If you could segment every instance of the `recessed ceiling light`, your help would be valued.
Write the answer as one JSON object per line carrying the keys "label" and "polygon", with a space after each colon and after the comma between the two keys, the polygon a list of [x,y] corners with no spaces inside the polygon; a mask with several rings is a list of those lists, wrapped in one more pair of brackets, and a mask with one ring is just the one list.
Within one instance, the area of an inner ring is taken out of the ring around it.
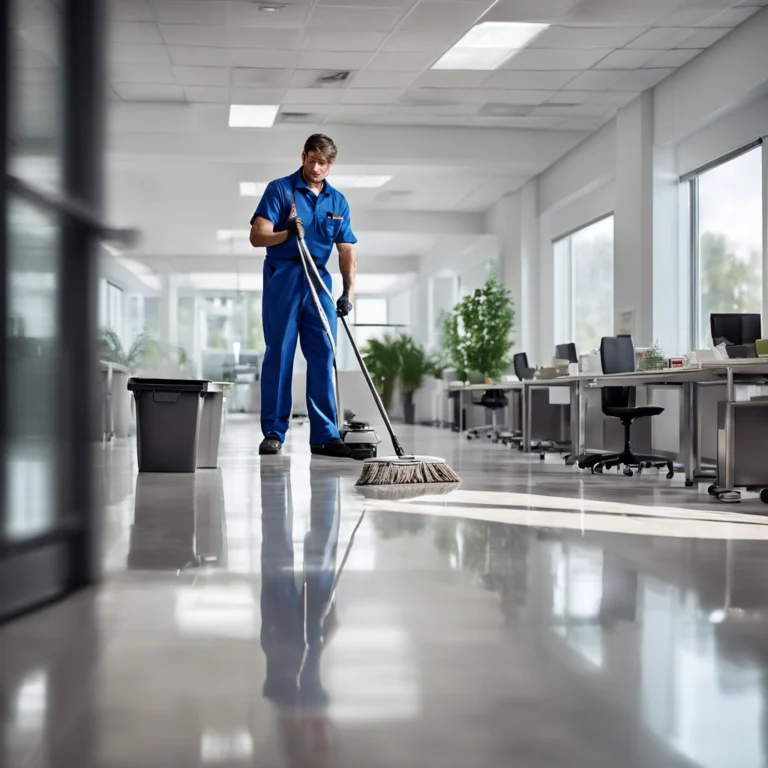
{"label": "recessed ceiling light", "polygon": [[340,188],[344,187],[349,188],[378,188],[383,186],[392,179],[392,175],[337,175],[333,174],[328,178],[332,185]]}
{"label": "recessed ceiling light", "polygon": [[277,4],[259,4],[259,11],[264,12],[277,12],[282,9],[283,5]]}
{"label": "recessed ceiling light", "polygon": [[229,127],[272,127],[279,109],[279,105],[242,105],[234,104],[230,105],[229,120]]}
{"label": "recessed ceiling light", "polygon": [[441,70],[495,70],[545,30],[550,25],[537,23],[499,22],[483,22],[470,29],[459,42],[446,52],[431,68]]}
{"label": "recessed ceiling light", "polygon": [[267,182],[240,182],[239,189],[240,187],[240,195],[246,197],[261,197],[264,193],[267,186]]}

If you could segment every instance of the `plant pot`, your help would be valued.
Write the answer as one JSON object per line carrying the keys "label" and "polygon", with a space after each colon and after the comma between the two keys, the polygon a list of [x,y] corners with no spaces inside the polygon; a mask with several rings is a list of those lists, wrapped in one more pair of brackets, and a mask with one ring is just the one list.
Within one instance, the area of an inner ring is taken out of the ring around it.
{"label": "plant pot", "polygon": [[493,379],[489,377],[485,377],[484,380],[484,384],[488,385],[492,385],[494,383]]}
{"label": "plant pot", "polygon": [[402,392],[402,399],[404,419],[405,424],[411,425],[415,424],[415,408],[413,400],[413,392]]}

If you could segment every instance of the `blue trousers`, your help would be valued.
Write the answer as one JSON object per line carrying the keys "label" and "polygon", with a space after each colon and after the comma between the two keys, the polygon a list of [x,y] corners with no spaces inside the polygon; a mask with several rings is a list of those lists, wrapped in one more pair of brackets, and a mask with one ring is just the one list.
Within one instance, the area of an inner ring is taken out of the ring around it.
{"label": "blue trousers", "polygon": [[[298,339],[307,364],[307,386],[306,397],[310,428],[310,445],[321,445],[339,436],[333,381],[333,353],[308,287],[302,264],[297,261],[266,259],[263,274],[262,315],[266,349],[261,372],[261,426],[265,436],[273,434],[284,442],[292,410],[292,383],[294,358]],[[333,302],[319,285],[317,291],[335,341],[336,337],[336,314]],[[328,289],[332,288],[331,276],[322,266],[319,271]]]}

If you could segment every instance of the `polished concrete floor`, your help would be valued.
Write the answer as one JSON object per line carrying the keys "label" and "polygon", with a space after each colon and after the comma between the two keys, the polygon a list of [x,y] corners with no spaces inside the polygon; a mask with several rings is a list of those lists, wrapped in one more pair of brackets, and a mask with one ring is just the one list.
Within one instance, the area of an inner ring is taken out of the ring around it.
{"label": "polished concrete floor", "polygon": [[104,504],[104,585],[0,628],[0,764],[5,768],[195,768],[199,766],[327,766],[331,768],[528,768],[756,768],[768,765],[768,518],[758,500],[727,506],[656,474],[585,476],[551,456],[544,462],[486,442],[469,443],[438,429],[405,430],[404,442],[422,452],[444,455],[465,481],[451,494],[398,500],[364,498],[354,489],[359,464],[309,458],[306,427],[296,428],[283,456],[258,459],[259,432],[253,418],[230,417],[222,446],[219,470],[200,471],[193,476],[137,475],[133,442],[117,441],[99,455]]}

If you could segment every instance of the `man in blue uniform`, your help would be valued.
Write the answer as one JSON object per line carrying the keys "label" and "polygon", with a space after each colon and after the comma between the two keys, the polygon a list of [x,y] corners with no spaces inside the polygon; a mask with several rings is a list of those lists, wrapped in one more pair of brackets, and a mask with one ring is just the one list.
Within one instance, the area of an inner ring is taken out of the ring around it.
{"label": "man in blue uniform", "polygon": [[329,137],[315,133],[306,142],[301,156],[302,167],[292,175],[270,182],[251,220],[250,242],[255,247],[266,247],[267,255],[263,269],[262,315],[266,347],[261,374],[261,421],[264,438],[259,449],[261,455],[278,454],[285,439],[292,408],[291,385],[297,339],[307,362],[307,405],[310,424],[310,446],[313,454],[348,458],[352,453],[339,436],[334,390],[332,349],[309,291],[298,248],[297,236],[302,235],[326,285],[332,287],[331,277],[326,267],[335,243],[338,253],[344,291],[335,305],[319,286],[317,291],[335,340],[337,316],[347,316],[351,310],[356,268],[355,237],[351,228],[349,207],[345,197],[325,180],[337,156],[337,147]]}

